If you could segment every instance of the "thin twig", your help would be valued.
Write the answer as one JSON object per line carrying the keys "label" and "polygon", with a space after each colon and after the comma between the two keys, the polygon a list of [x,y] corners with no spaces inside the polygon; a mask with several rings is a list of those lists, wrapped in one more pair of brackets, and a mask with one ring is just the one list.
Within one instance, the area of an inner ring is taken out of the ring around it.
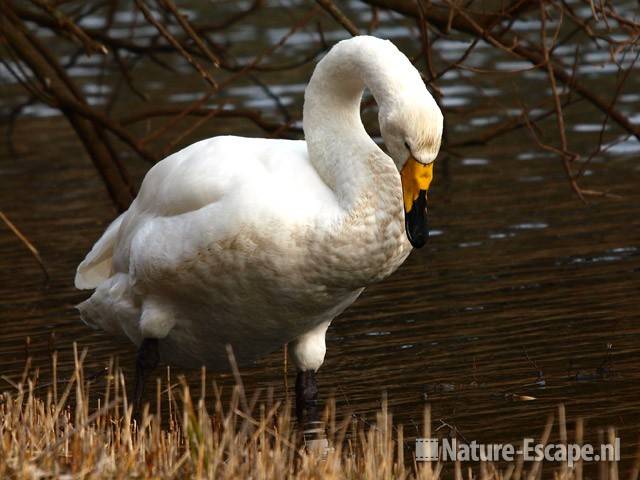
{"label": "thin twig", "polygon": [[49,281],[50,277],[46,267],[42,259],[38,250],[20,230],[9,219],[1,210],[0,213],[0,217],[7,226],[14,234],[25,246],[31,253],[39,265],[43,272],[46,281]]}
{"label": "thin twig", "polygon": [[360,34],[359,29],[355,25],[335,4],[332,0],[316,0],[316,2],[353,36],[356,36]]}
{"label": "thin twig", "polygon": [[211,61],[214,66],[219,67],[220,65],[220,60],[206,45],[202,39],[194,30],[186,18],[179,12],[177,8],[171,0],[159,0],[160,4],[171,12],[178,21],[187,35],[192,39],[206,57]]}
{"label": "thin twig", "polygon": [[[210,84],[216,91],[218,87],[217,83],[206,69],[199,64],[194,58],[170,32],[163,24],[156,20],[145,4],[143,0],[135,0],[135,3],[142,12],[145,17],[162,35],[200,74],[206,82]],[[217,67],[217,61],[215,64]]]}

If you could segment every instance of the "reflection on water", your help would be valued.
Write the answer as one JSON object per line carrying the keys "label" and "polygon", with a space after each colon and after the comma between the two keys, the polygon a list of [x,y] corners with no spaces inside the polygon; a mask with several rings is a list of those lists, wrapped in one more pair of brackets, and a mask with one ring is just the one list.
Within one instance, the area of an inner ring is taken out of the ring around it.
{"label": "reflection on water", "polygon": [[476,165],[480,166],[489,164],[489,159],[477,158],[464,158],[461,163],[466,166],[471,166]]}
{"label": "reflection on water", "polygon": [[[622,136],[590,164],[589,188],[613,192],[622,198],[596,197],[584,206],[571,193],[558,158],[536,149],[525,131],[516,131],[493,143],[441,155],[430,200],[431,226],[429,246],[414,253],[394,276],[370,288],[329,330],[326,362],[319,375],[323,396],[334,395],[343,414],[352,410],[365,417],[377,408],[383,391],[387,391],[390,406],[409,437],[418,434],[424,400],[431,402],[434,418],[456,428],[466,438],[503,443],[541,433],[547,414],[560,402],[566,403],[570,418],[585,416],[590,434],[612,423],[620,427],[624,455],[632,453],[640,424],[640,332],[638,328],[640,256],[638,141]],[[69,367],[71,341],[90,347],[89,366],[100,367],[111,354],[118,353],[125,368],[132,366],[132,346],[87,329],[71,307],[87,295],[72,288],[74,269],[114,215],[99,178],[74,137],[55,111],[37,104],[26,107],[15,134],[21,157],[10,156],[4,146],[0,158],[0,206],[39,248],[51,274],[50,285],[44,285],[37,265],[6,229],[0,230],[0,287],[4,328],[0,336],[0,371],[12,379],[19,377],[28,354],[46,378],[50,351],[61,349],[63,370]],[[470,71],[450,71],[440,82],[452,137],[491,127],[501,115],[521,115],[511,96],[516,87],[544,95],[537,78],[516,77],[527,84],[513,86],[515,77],[477,77]],[[144,86],[152,101],[186,103],[200,97],[202,84],[194,75],[171,77],[150,69]],[[259,18],[250,29],[246,24],[233,30],[237,59],[252,59],[257,50],[253,39],[274,43],[286,32],[283,26]],[[263,78],[274,93],[283,94],[293,118],[298,120],[308,67],[285,75],[270,73]],[[217,103],[258,107],[279,116],[278,107],[261,87],[248,81],[233,85]],[[283,396],[282,352],[277,352],[244,372],[249,388],[272,386]],[[100,68],[92,59],[82,59],[72,75],[86,80],[82,88],[97,102],[104,101],[113,85],[98,83]],[[578,107],[570,142],[593,141],[603,120],[590,109]],[[184,142],[220,133],[264,134],[241,120],[226,119],[220,124],[215,118]],[[398,17],[383,14],[377,34],[391,36],[412,53],[417,49]],[[483,68],[507,70],[530,68],[481,46]],[[292,36],[291,57],[316,46],[312,30]],[[460,106],[482,106],[488,97],[504,107],[474,114],[457,113]],[[463,41],[439,40],[434,48],[462,53],[468,44]],[[327,20],[325,36],[330,42],[346,36]],[[632,109],[639,95],[626,91],[619,101]],[[148,166],[130,159],[132,173],[139,179]],[[355,15],[369,16],[371,12],[353,1]],[[131,17],[116,18],[124,35]],[[533,22],[519,22],[518,29],[538,29]],[[288,21],[281,8],[274,6],[274,14]],[[574,49],[558,50],[571,59]],[[611,79],[595,77],[604,87]],[[607,60],[600,55],[592,56],[595,63]],[[607,72],[593,66],[594,76]],[[128,104],[115,107],[128,114]]]}
{"label": "reflection on water", "polygon": [[605,151],[610,155],[635,154],[640,153],[640,142],[637,138],[633,137],[625,136],[621,136],[615,141],[609,143],[605,145]]}

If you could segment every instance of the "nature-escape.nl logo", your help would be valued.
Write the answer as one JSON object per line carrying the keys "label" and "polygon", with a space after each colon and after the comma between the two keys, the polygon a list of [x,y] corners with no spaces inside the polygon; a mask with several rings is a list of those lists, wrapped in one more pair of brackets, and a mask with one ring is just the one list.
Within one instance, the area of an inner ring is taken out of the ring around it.
{"label": "nature-escape.nl logo", "polygon": [[541,444],[530,438],[525,438],[521,445],[509,444],[484,444],[473,441],[469,443],[462,443],[453,438],[416,438],[416,461],[448,461],[473,462],[486,461],[493,462],[502,461],[513,462],[516,457],[522,456],[524,461],[546,461],[567,462],[570,468],[579,460],[586,462],[611,461],[620,461],[620,438],[615,438],[614,444],[604,443],[599,445],[585,444]]}

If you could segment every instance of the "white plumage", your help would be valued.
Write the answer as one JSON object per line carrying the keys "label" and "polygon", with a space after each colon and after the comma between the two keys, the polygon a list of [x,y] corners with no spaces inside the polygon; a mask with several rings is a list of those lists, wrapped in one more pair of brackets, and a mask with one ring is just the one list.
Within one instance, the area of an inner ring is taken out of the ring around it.
{"label": "white plumage", "polygon": [[[160,357],[167,362],[188,366],[206,365],[215,369],[227,366],[225,344],[231,344],[238,359],[246,364],[292,341],[291,354],[299,370],[318,370],[325,356],[325,333],[332,319],[350,305],[367,285],[388,276],[404,261],[412,248],[405,233],[400,171],[410,154],[424,165],[433,162],[438,151],[442,129],[442,115],[411,63],[389,42],[370,37],[356,37],[337,44],[318,65],[305,94],[304,125],[306,141],[221,137],[200,141],[159,162],[146,175],[137,198],[126,212],[115,220],[79,266],[75,280],[76,288],[96,289],[92,296],[78,307],[85,322],[115,334],[124,334],[138,345],[145,338],[159,338]],[[365,132],[358,113],[363,87],[368,86],[379,104],[381,129],[390,155],[384,154]]]}

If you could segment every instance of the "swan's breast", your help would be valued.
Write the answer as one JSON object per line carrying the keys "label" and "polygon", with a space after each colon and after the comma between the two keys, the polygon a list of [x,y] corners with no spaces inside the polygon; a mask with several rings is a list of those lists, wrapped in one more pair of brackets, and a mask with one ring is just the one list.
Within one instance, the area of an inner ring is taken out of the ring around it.
{"label": "swan's breast", "polygon": [[313,249],[309,251],[310,269],[318,269],[318,275],[325,278],[328,285],[350,285],[354,287],[363,287],[386,277],[395,271],[404,261],[412,249],[405,232],[399,174],[395,168],[378,170],[373,169],[377,181],[373,190],[364,191],[338,228],[330,229],[318,238]]}

